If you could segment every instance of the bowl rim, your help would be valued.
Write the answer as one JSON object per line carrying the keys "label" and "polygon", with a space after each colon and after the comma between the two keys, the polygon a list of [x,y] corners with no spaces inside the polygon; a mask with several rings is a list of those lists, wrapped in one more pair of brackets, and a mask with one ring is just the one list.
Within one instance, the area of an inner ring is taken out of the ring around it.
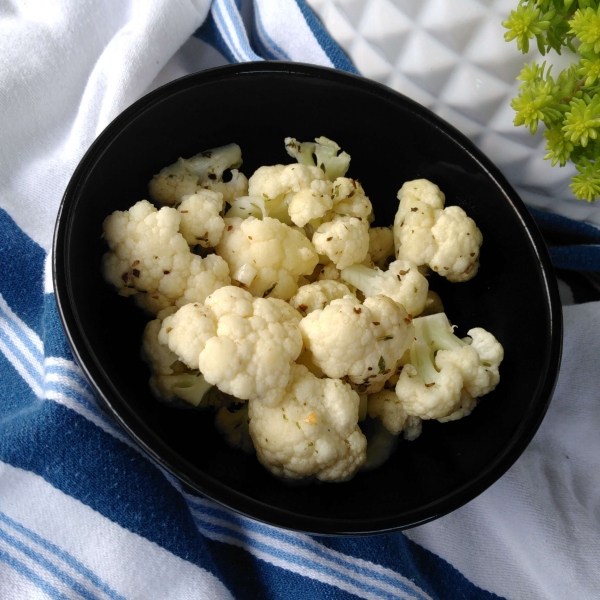
{"label": "bowl rim", "polygon": [[[193,493],[197,492],[238,513],[263,523],[295,531],[320,535],[372,535],[407,529],[431,521],[449,513],[477,497],[503,475],[521,455],[537,431],[547,411],[557,382],[562,353],[563,319],[558,286],[548,250],[533,217],[521,199],[499,170],[464,134],[422,105],[387,86],[361,76],[327,67],[287,61],[259,61],[225,65],[190,74],[165,84],[143,96],[123,111],[100,133],[79,162],[66,188],[57,214],[52,247],[52,277],[57,308],[64,331],[76,361],[109,414],[131,437],[139,449],[157,465],[177,478]],[[543,370],[546,376],[536,391],[536,399],[503,450],[485,470],[458,488],[431,503],[403,513],[403,517],[371,517],[359,519],[328,519],[303,515],[263,503],[234,490],[196,468],[170,448],[153,432],[121,401],[117,392],[103,376],[83,335],[69,286],[69,258],[64,251],[71,229],[72,211],[89,169],[106,150],[121,127],[167,97],[193,86],[234,76],[246,76],[253,73],[303,76],[358,86],[364,91],[407,106],[412,112],[426,120],[461,147],[482,169],[504,195],[521,222],[539,262],[546,300],[544,308],[548,313],[550,343]]]}

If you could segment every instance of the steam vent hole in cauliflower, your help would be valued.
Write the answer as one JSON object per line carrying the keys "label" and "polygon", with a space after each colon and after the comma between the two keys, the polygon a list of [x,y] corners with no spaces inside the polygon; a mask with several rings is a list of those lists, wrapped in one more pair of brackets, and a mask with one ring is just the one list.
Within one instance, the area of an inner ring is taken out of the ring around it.
{"label": "steam vent hole in cauliflower", "polygon": [[176,409],[185,408],[213,413],[215,427],[228,445],[255,456],[268,471],[281,480],[344,482],[361,471],[380,467],[393,452],[404,452],[432,418],[444,424],[467,417],[498,384],[504,349],[492,333],[470,322],[467,337],[458,338],[440,297],[430,287],[432,270],[456,286],[477,276],[483,236],[474,221],[434,183],[421,178],[399,183],[397,211],[393,223],[377,224],[369,192],[350,169],[351,156],[326,136],[304,143],[292,137],[284,139],[281,164],[263,165],[251,173],[243,171],[242,149],[235,143],[204,150],[189,158],[178,158],[154,175],[148,185],[148,198],[133,198],[129,209],[114,212],[103,221],[103,237],[107,247],[101,263],[105,280],[120,295],[150,316],[141,339],[141,357],[149,368],[149,388],[154,398]]}

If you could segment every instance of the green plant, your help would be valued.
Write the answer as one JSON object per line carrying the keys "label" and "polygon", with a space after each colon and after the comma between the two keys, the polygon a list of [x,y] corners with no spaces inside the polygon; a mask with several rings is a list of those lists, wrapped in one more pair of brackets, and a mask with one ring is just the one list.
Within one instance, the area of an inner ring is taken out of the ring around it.
{"label": "green plant", "polygon": [[572,178],[570,187],[577,198],[591,202],[600,197],[600,29],[600,0],[519,0],[518,6],[502,24],[508,30],[505,34],[506,41],[516,40],[517,46],[525,55],[529,50],[530,40],[535,39],[542,55],[546,55],[552,50],[560,54],[565,47],[573,53],[574,61],[556,76],[551,74],[552,66],[534,61],[524,67],[517,79],[521,82],[518,95],[510,104],[516,113],[514,120],[515,125],[528,127],[532,134],[536,132],[541,121],[545,127],[544,134],[546,141],[547,158],[554,165],[565,166],[568,161],[574,163],[578,173]]}

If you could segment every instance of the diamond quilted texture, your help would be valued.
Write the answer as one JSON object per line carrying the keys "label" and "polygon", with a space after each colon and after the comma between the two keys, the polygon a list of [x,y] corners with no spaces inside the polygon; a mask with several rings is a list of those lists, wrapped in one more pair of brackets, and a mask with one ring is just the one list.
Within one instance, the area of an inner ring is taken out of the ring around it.
{"label": "diamond quilted texture", "polygon": [[[501,23],[515,6],[517,0],[307,0],[332,36],[348,54],[363,75],[385,84],[429,108],[463,132],[489,156],[530,205],[600,224],[600,211],[574,199],[568,187],[574,168],[571,164],[563,168],[552,167],[545,159],[545,141],[541,131],[532,136],[526,129],[514,127],[510,102],[517,92],[516,78],[525,62],[541,59],[536,50],[524,57],[513,43],[505,43]],[[554,59],[557,72],[569,56]]]}

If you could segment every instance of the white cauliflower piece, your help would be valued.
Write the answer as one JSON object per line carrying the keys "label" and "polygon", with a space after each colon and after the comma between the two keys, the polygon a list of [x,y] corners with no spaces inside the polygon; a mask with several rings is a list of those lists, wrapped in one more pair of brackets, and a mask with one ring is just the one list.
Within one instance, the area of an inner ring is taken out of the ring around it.
{"label": "white cauliflower piece", "polygon": [[453,282],[467,281],[476,275],[479,267],[479,255],[483,238],[474,221],[458,205],[444,208],[445,196],[436,185],[426,180],[415,180],[404,184],[397,194],[400,204],[395,217],[393,229],[397,258],[411,261],[420,266],[425,264],[442,276]]}
{"label": "white cauliflower piece", "polygon": [[365,462],[367,445],[365,437],[358,426],[359,396],[348,384],[338,379],[318,379],[303,366],[293,364],[289,383],[279,406],[269,406],[257,399],[249,402],[250,432],[259,461],[276,476],[294,479],[313,477],[323,481],[348,481]]}
{"label": "white cauliflower piece", "polygon": [[334,299],[342,298],[346,295],[352,294],[349,288],[343,283],[331,280],[321,280],[300,287],[298,291],[289,301],[290,305],[299,310],[305,315],[310,313],[318,309],[322,310],[326,306]]}
{"label": "white cauliflower piece", "polygon": [[251,217],[246,219],[234,218],[225,218],[226,228],[215,252],[227,262],[232,273],[236,274],[247,263],[257,272],[253,278],[246,277],[244,283],[247,290],[256,296],[267,296],[287,300],[295,294],[298,288],[298,277],[312,273],[318,261],[318,256],[312,244],[305,236],[276,219],[268,217],[262,220]]}
{"label": "white cauliflower piece", "polygon": [[333,207],[333,200],[331,196],[332,190],[331,181],[313,180],[308,188],[301,189],[291,197],[288,208],[289,217],[294,224],[300,227],[304,227],[308,223],[313,220],[323,218]]}
{"label": "white cauliflower piece", "polygon": [[220,257],[213,255],[203,258],[192,253],[185,239],[179,232],[181,216],[175,208],[165,207],[158,210],[148,201],[142,200],[126,211],[116,211],[104,220],[104,237],[110,249],[103,257],[103,272],[105,279],[116,287],[121,296],[135,296],[137,304],[155,314],[165,307],[173,305],[178,306],[191,302],[203,302],[206,297],[220,287],[230,284],[228,264]]}
{"label": "white cauliflower piece", "polygon": [[337,269],[342,269],[356,263],[360,263],[367,257],[369,245],[368,222],[355,217],[343,216],[337,216],[333,220],[321,224],[315,232],[312,238],[312,242],[317,252],[328,257],[335,265]]}
{"label": "white cauliflower piece", "polygon": [[[177,353],[181,351],[186,360],[190,360],[188,354],[198,352],[198,366],[206,381],[216,386],[223,392],[241,400],[258,399],[270,406],[276,405],[283,397],[290,375],[291,364],[298,356],[302,348],[302,339],[298,326],[301,317],[298,312],[282,300],[271,298],[255,298],[248,292],[235,286],[225,286],[207,298],[202,308],[193,306],[179,319],[164,320],[160,339],[166,339],[170,349]],[[215,334],[209,338],[211,328],[206,319],[212,320]]]}
{"label": "white cauliflower piece", "polygon": [[392,229],[388,227],[371,227],[369,230],[369,256],[372,263],[380,269],[384,270],[389,258],[395,257],[394,238]]}
{"label": "white cauliflower piece", "polygon": [[320,168],[298,164],[284,165],[279,164],[277,165],[259,167],[249,179],[248,192],[250,196],[258,196],[263,197],[268,200],[272,200],[296,193],[305,188],[310,188],[311,184],[314,180],[324,180],[325,176]]}
{"label": "white cauliflower piece", "polygon": [[360,290],[367,297],[382,294],[403,305],[409,314],[413,316],[419,315],[424,309],[427,301],[428,281],[419,271],[415,263],[404,260],[397,260],[389,264],[387,272],[378,268],[372,269],[363,265],[355,264],[341,270],[341,279]]}
{"label": "white cauliflower piece", "polygon": [[360,392],[373,393],[380,390],[388,378],[394,374],[398,362],[413,340],[413,326],[404,308],[389,298],[383,295],[367,298],[362,305],[355,296],[347,295],[340,299],[333,300],[322,310],[316,309],[301,320],[300,327],[306,350],[310,353],[313,363],[322,370],[325,375],[332,378],[344,378],[356,385]]}
{"label": "white cauliflower piece", "polygon": [[223,195],[219,192],[214,192],[210,190],[200,190],[194,194],[183,197],[181,203],[177,208],[181,218],[179,231],[186,240],[189,246],[193,247],[198,244],[205,248],[217,246],[224,229],[224,223],[221,213],[223,206]]}
{"label": "white cauliflower piece", "polygon": [[393,390],[384,389],[376,393],[368,396],[367,407],[368,415],[372,418],[379,418],[386,429],[395,436],[404,432],[404,437],[410,441],[412,441],[418,437],[422,430],[422,420],[418,417],[411,417],[405,410],[401,402]]}
{"label": "white cauliflower piece", "polygon": [[169,375],[174,372],[173,365],[180,359],[177,355],[169,349],[169,347],[159,341],[159,335],[163,320],[178,309],[175,307],[169,307],[158,313],[157,318],[150,321],[146,324],[143,334],[141,355],[143,359],[149,366],[154,374],[159,375]]}
{"label": "white cauliflower piece", "polygon": [[190,405],[196,407],[205,408],[215,406],[216,398],[210,394],[213,387],[196,371],[190,369],[179,360],[179,356],[170,349],[160,338],[161,328],[165,319],[169,318],[177,309],[173,307],[168,307],[160,312],[155,320],[149,321],[144,330],[141,355],[151,369],[151,376],[148,384],[153,394],[158,400],[179,406]]}
{"label": "white cauliflower piece", "polygon": [[315,143],[309,142],[300,143],[294,138],[289,137],[285,139],[285,144],[286,150],[290,156],[294,158],[301,164],[315,166],[319,167],[330,181],[334,181],[337,178],[345,175],[349,167],[351,156],[345,152],[340,152],[340,146],[334,141],[323,136],[315,139]]}
{"label": "white cauliflower piece", "polygon": [[[455,420],[471,413],[476,404],[475,399],[492,391],[499,382],[499,365],[503,358],[503,348],[492,334],[480,328],[470,329],[474,336],[463,341],[454,335],[453,330],[444,312],[413,320],[416,338],[411,347],[411,363],[404,366],[396,387],[396,393],[408,414],[426,419],[438,419]],[[478,345],[482,350],[482,356],[478,351]]]}
{"label": "white cauliflower piece", "polygon": [[359,182],[354,179],[343,177],[339,177],[333,183],[333,210],[337,215],[344,216],[351,216],[359,219],[368,221],[372,220],[372,205],[369,198],[365,194],[364,190]]}
{"label": "white cauliflower piece", "polygon": [[[165,205],[176,205],[184,196],[193,194],[202,189],[208,189],[221,194],[226,202],[230,202],[234,198],[247,194],[248,182],[245,176],[237,170],[243,162],[240,148],[236,143],[204,151],[188,159],[179,158],[177,162],[162,169],[149,183],[149,191],[151,199]],[[224,180],[224,174],[226,170],[231,170],[231,178],[228,182]]]}
{"label": "white cauliflower piece", "polygon": [[199,369],[199,356],[207,341],[217,334],[216,324],[212,312],[201,303],[190,303],[182,307],[175,313],[164,318],[158,338],[160,344],[169,348],[184,363],[191,369]]}

